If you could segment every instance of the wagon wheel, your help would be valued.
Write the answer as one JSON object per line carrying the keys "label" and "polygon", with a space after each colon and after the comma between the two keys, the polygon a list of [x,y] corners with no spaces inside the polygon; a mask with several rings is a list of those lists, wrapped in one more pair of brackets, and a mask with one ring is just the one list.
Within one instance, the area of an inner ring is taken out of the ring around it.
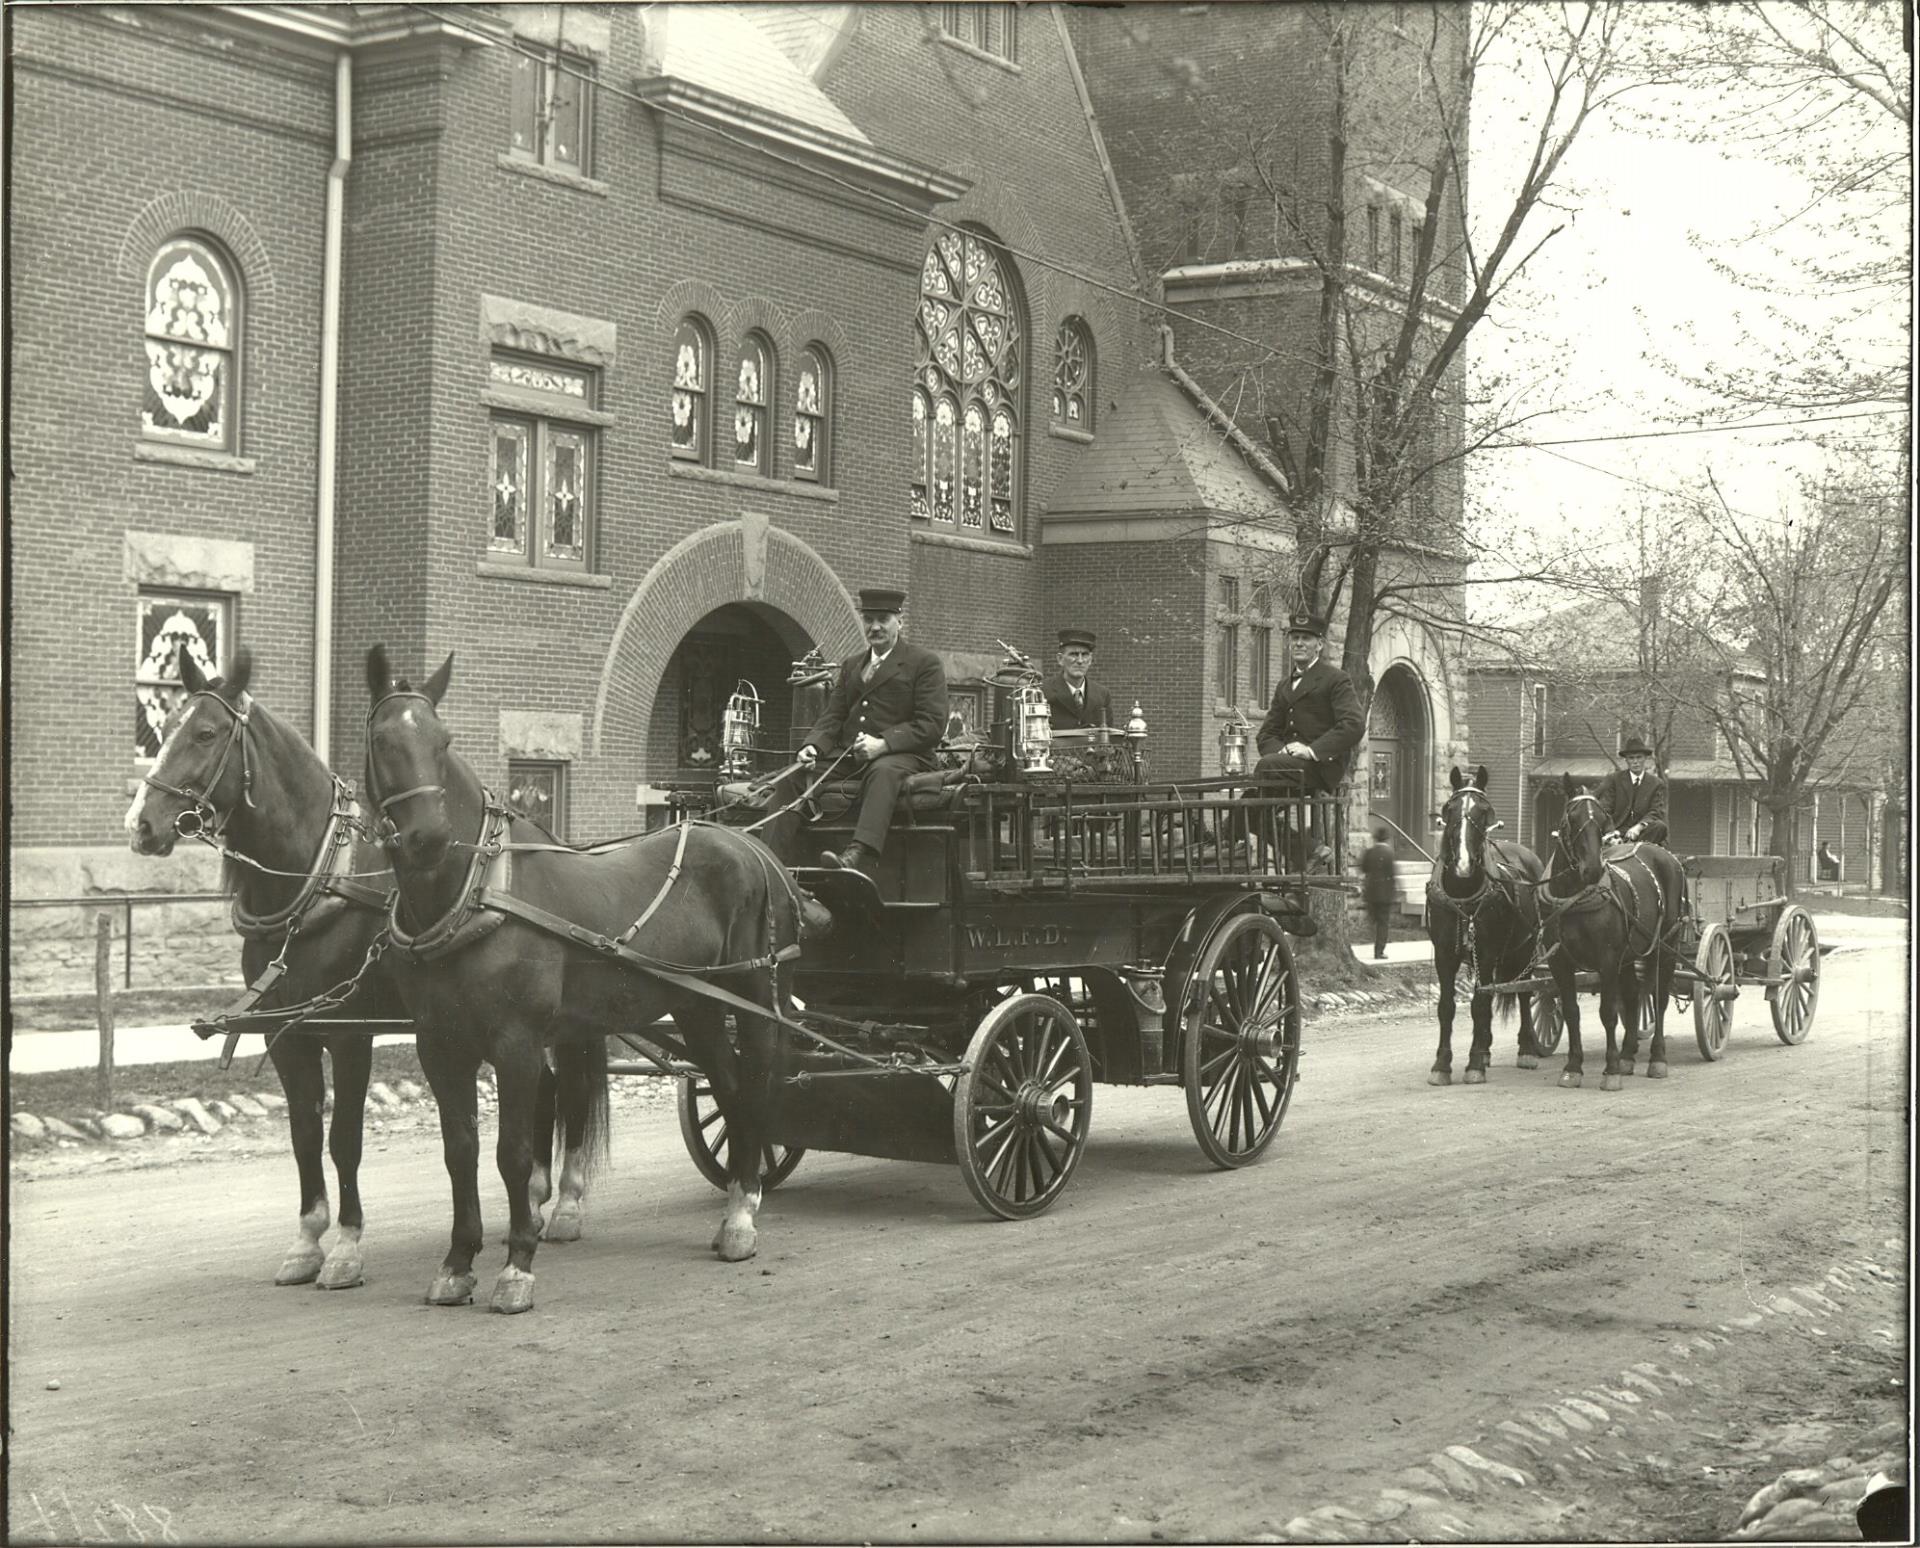
{"label": "wagon wheel", "polygon": [[1713,1063],[1722,1057],[1730,1030],[1734,1001],[1715,992],[1736,988],[1733,952],[1726,926],[1714,921],[1702,929],[1694,961],[1694,977],[1691,988],[1693,1016],[1697,1044],[1703,1059]]}
{"label": "wagon wheel", "polygon": [[1019,992],[991,1007],[976,1029],[964,1057],[968,1068],[955,1083],[953,1117],[956,1158],[969,1190],[988,1212],[1004,1219],[1030,1218],[1048,1209],[1061,1193],[1084,1151],[1090,1120],[1092,1092],[1091,1060],[1087,1044],[1071,1014],[1054,997]]}
{"label": "wagon wheel", "polygon": [[1201,1149],[1217,1168],[1236,1168],[1257,1159],[1278,1132],[1297,1077],[1300,1048],[1300,1011],[1290,943],[1278,924],[1264,913],[1244,913],[1231,916],[1213,934],[1195,965],[1183,1001],[1182,1078],[1190,1120]]}
{"label": "wagon wheel", "polygon": [[1553,1054],[1559,1045],[1564,1029],[1564,1021],[1556,989],[1549,982],[1546,988],[1537,988],[1533,991],[1530,1012],[1534,1045],[1538,1053],[1543,1057]]}
{"label": "wagon wheel", "polygon": [[1776,1034],[1783,1043],[1795,1046],[1804,1040],[1811,1029],[1818,998],[1820,971],[1819,944],[1814,919],[1802,906],[1792,905],[1783,910],[1776,924],[1769,953],[1769,976],[1788,979],[1768,988]]}
{"label": "wagon wheel", "polygon": [[[715,1187],[725,1191],[730,1186],[728,1125],[712,1095],[710,1083],[704,1076],[682,1076],[678,1082],[677,1106],[683,1141],[699,1172]],[[765,1147],[762,1166],[763,1186],[771,1190],[793,1173],[806,1151],[771,1143]]]}

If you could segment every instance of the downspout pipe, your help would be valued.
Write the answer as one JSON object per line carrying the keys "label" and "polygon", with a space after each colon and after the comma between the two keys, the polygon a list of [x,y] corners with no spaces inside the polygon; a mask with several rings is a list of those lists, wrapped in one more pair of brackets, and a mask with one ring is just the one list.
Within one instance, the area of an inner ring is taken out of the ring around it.
{"label": "downspout pipe", "polygon": [[352,68],[350,52],[343,50],[335,57],[335,149],[327,177],[324,237],[319,414],[317,458],[317,505],[315,541],[312,744],[323,762],[330,762],[337,439],[339,384],[339,349],[345,183],[351,159],[352,105]]}

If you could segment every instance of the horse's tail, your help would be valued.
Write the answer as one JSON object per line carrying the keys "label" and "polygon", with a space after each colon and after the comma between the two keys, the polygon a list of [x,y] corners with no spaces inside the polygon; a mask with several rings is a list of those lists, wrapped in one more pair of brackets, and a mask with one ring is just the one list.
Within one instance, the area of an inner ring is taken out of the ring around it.
{"label": "horse's tail", "polygon": [[576,1156],[586,1176],[590,1176],[609,1154],[609,1078],[605,1038],[591,1037],[583,1040],[561,1042],[554,1047],[555,1097],[554,1137],[563,1155]]}

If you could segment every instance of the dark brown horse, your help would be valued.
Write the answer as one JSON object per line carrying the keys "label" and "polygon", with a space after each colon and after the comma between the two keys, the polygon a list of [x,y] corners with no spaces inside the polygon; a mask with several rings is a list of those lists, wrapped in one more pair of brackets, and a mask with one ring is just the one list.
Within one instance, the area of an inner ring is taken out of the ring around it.
{"label": "dark brown horse", "polygon": [[[1585,969],[1599,976],[1600,1016],[1608,1039],[1602,1090],[1617,1091],[1634,1071],[1640,1035],[1639,1012],[1643,993],[1652,990],[1653,1022],[1647,1074],[1650,1079],[1667,1076],[1664,1022],[1677,955],[1676,941],[1687,906],[1685,875],[1677,858],[1662,846],[1641,842],[1610,850],[1602,844],[1606,815],[1590,786],[1563,775],[1564,812],[1556,836],[1550,875],[1541,902],[1543,943],[1548,949],[1569,1045],[1560,1085],[1578,1088],[1584,1079],[1576,974]],[[1625,1021],[1624,1045],[1616,1044],[1616,1024]]]}
{"label": "dark brown horse", "polygon": [[[243,647],[227,679],[207,678],[183,650],[178,671],[188,693],[166,725],[162,747],[125,818],[132,850],[143,855],[169,855],[182,835],[222,846],[235,926],[245,938],[241,967],[251,985],[278,959],[286,969],[256,1005],[263,1010],[294,1005],[352,982],[352,991],[330,1015],[404,1019],[406,1011],[384,972],[368,968],[370,949],[384,926],[385,863],[377,848],[352,838],[352,801],[308,744],[247,692],[253,661]],[[275,1284],[342,1289],[362,1283],[364,1218],[357,1179],[373,1040],[361,1031],[273,1033],[278,1023],[252,1022],[249,1027],[270,1031],[267,1048],[285,1093],[300,1190],[298,1234],[275,1273]],[[326,1089],[323,1052],[332,1060],[334,1108],[328,1144],[339,1181],[339,1234],[330,1252],[320,1246],[331,1220],[322,1153]],[[370,901],[360,904],[319,884],[349,873],[366,878]]]}
{"label": "dark brown horse", "polygon": [[[1427,888],[1426,929],[1432,943],[1439,988],[1439,1043],[1428,1084],[1451,1085],[1451,1041],[1459,968],[1466,966],[1475,985],[1525,979],[1535,951],[1538,927],[1535,894],[1545,875],[1538,856],[1520,844],[1489,838],[1501,825],[1486,791],[1487,769],[1481,765],[1470,778],[1458,766],[1449,771],[1453,793],[1441,810],[1441,844]],[[1537,1067],[1539,1055],[1533,1036],[1532,995],[1474,993],[1471,1002],[1473,1037],[1463,1082],[1484,1083],[1491,1056],[1492,1024],[1496,1008],[1504,1016],[1518,1006],[1520,1024],[1516,1065],[1524,1070]]]}
{"label": "dark brown horse", "polygon": [[[737,1015],[739,1052],[727,1035],[725,1007],[680,985],[609,959],[606,943],[622,940],[672,975],[684,971],[770,1011],[779,1001],[776,966],[798,942],[800,902],[791,880],[763,844],[743,834],[709,825],[687,825],[588,852],[565,849],[534,825],[501,810],[458,754],[436,710],[451,677],[451,656],[418,691],[394,676],[378,644],[368,654],[367,795],[377,805],[399,887],[391,923],[401,993],[427,1031],[417,1045],[438,1102],[454,1212],[450,1247],[427,1297],[432,1304],[461,1304],[473,1298],[473,1259],[482,1246],[475,1077],[482,1059],[493,1064],[500,1094],[497,1160],[509,1203],[508,1257],[491,1294],[495,1311],[522,1312],[533,1305],[533,1258],[539,1240],[537,1202],[529,1190],[536,1159],[536,1107],[546,1046],[580,1040],[601,1051],[600,1082],[605,1085],[604,1037],[672,1016],[690,1058],[706,1074],[728,1128],[731,1174],[727,1209],[712,1244],[721,1258],[735,1262],[754,1254],[772,1070],[775,1023],[747,1012]],[[514,910],[533,910],[550,922],[543,926]]]}
{"label": "dark brown horse", "polygon": [[[387,1021],[403,1032],[408,1011],[374,945],[384,934],[392,875],[380,848],[366,839],[357,804],[309,745],[248,692],[253,656],[242,647],[229,677],[208,679],[183,651],[177,664],[187,695],[168,722],[161,751],[126,816],[130,845],[138,854],[166,856],[182,836],[220,848],[247,982],[255,985],[276,961],[283,970],[237,1026],[263,1034],[288,1102],[289,1132],[301,1187],[297,1237],[276,1271],[275,1284],[345,1289],[364,1282],[363,1209],[358,1184],[373,1038],[367,1029],[302,1027],[253,1012],[292,1011],[324,996],[328,1021]],[[566,1161],[547,1239],[572,1240],[580,1236],[593,1116],[591,1073],[564,1059],[541,1108],[553,1112]],[[330,1252],[320,1244],[331,1223],[322,1144],[333,1158],[340,1191],[339,1234]],[[331,1063],[334,1091],[332,1124],[326,1124],[326,1062]]]}

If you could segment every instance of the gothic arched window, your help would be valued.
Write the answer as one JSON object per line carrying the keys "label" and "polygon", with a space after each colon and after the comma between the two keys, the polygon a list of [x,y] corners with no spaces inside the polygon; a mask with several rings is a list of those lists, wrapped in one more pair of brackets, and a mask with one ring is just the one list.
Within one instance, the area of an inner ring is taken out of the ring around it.
{"label": "gothic arched window", "polygon": [[143,434],[154,439],[219,451],[237,450],[237,367],[240,339],[239,291],[228,263],[206,240],[183,234],[164,241],[149,266],[145,296],[145,328],[148,369],[141,419]]}
{"label": "gothic arched window", "polygon": [[711,332],[702,319],[691,315],[681,320],[676,333],[672,380],[671,452],[674,457],[704,463],[707,457],[712,357]]}
{"label": "gothic arched window", "polygon": [[971,232],[948,232],[938,237],[925,258],[915,330],[916,363],[911,405],[914,465],[909,508],[914,519],[1013,536],[1018,534],[1024,329],[1020,300],[1008,265],[989,239]]}
{"label": "gothic arched window", "polygon": [[832,397],[831,362],[822,346],[815,343],[802,352],[797,373],[794,418],[794,478],[828,484],[831,478],[829,459]]}
{"label": "gothic arched window", "polygon": [[772,474],[771,447],[769,435],[769,406],[773,397],[774,356],[771,346],[758,332],[748,334],[742,342],[736,378],[734,445],[735,470],[767,476]]}
{"label": "gothic arched window", "polygon": [[1053,421],[1064,428],[1092,433],[1094,426],[1094,354],[1091,334],[1084,320],[1071,316],[1062,323],[1056,339],[1055,377],[1052,404]]}

